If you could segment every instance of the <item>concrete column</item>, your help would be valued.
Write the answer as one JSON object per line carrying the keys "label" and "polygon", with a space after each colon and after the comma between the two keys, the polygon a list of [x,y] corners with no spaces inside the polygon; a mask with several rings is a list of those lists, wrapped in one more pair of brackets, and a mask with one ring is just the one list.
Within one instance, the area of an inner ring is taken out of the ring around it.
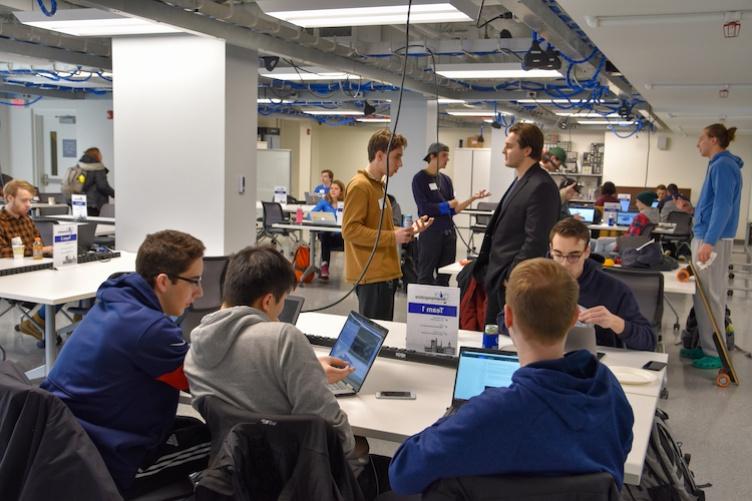
{"label": "concrete column", "polygon": [[[203,241],[209,255],[225,255],[255,241],[256,165],[255,144],[256,130],[257,52],[231,48],[220,40],[188,35],[117,38],[113,40],[114,100],[114,155],[118,173],[115,186],[118,248],[135,252],[146,234],[165,229],[176,229],[190,233]],[[245,191],[240,187],[245,176]]]}
{"label": "concrete column", "polygon": [[[389,191],[397,200],[400,205],[403,214],[417,215],[417,209],[412,192],[412,179],[417,172],[427,166],[423,159],[430,144],[437,141],[436,124],[436,101],[413,92],[405,91],[403,97],[401,109],[396,132],[406,137],[408,145],[403,157],[403,166],[399,172],[390,179]],[[394,99],[391,104],[392,129],[397,111],[398,101]]]}

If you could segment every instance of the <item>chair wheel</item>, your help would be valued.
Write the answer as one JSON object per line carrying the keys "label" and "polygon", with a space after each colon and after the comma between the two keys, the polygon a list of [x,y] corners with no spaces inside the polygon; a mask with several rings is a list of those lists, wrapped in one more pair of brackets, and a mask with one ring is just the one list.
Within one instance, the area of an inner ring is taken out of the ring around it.
{"label": "chair wheel", "polygon": [[734,273],[729,273],[729,279],[733,280],[735,277]]}
{"label": "chair wheel", "polygon": [[725,388],[729,386],[731,382],[730,378],[725,369],[721,369],[718,374],[716,378],[716,385],[721,388]]}
{"label": "chair wheel", "polygon": [[16,332],[20,332],[20,325],[18,324],[17,323],[14,327],[14,329]]}
{"label": "chair wheel", "polygon": [[660,399],[667,400],[669,396],[669,391],[668,389],[664,387],[660,392],[659,397]]}

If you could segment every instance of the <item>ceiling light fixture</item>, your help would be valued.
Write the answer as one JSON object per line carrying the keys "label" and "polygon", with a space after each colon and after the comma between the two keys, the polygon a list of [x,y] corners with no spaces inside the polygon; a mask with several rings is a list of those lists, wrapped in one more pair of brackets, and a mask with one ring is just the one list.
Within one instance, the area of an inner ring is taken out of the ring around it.
{"label": "ceiling light fixture", "polygon": [[619,121],[597,120],[578,120],[577,123],[584,125],[606,125],[629,126],[635,123],[632,121]]}
{"label": "ceiling light fixture", "polygon": [[390,123],[392,118],[388,117],[368,117],[366,118],[357,118],[356,120],[357,122],[368,123]]}
{"label": "ceiling light fixture", "polygon": [[364,115],[363,111],[359,110],[307,110],[303,110],[304,113],[316,116],[362,116]]}
{"label": "ceiling light fixture", "polygon": [[531,79],[542,78],[551,79],[562,78],[562,74],[556,70],[533,69],[526,72],[519,63],[461,63],[459,64],[445,64],[437,65],[436,73],[447,78],[458,79]]}
{"label": "ceiling light fixture", "polygon": [[740,21],[743,15],[752,13],[752,10],[746,10],[741,10],[729,12],[721,11],[715,11],[695,13],[648,14],[634,15],[594,16],[585,16],[585,21],[589,26],[594,28],[601,27],[626,26],[652,24],[687,23],[710,22],[724,22],[730,17]]}
{"label": "ceiling light fixture", "polygon": [[572,104],[576,105],[585,104],[618,104],[619,100],[600,100],[578,99],[549,99],[545,98],[537,99],[529,99],[513,99],[518,103],[526,104],[530,103],[535,104],[549,104],[553,103],[560,104]]}
{"label": "ceiling light fixture", "polygon": [[586,112],[579,113],[575,112],[557,112],[556,115],[561,116],[568,117],[583,118],[587,117],[600,118],[613,117],[617,118],[621,116],[617,113],[610,113],[606,114]]}
{"label": "ceiling light fixture", "polygon": [[262,98],[258,98],[257,100],[257,104],[287,104],[295,102],[293,100],[281,99]]}
{"label": "ceiling light fixture", "polygon": [[118,36],[175,33],[184,33],[186,30],[170,25],[146,19],[121,15],[97,9],[61,9],[52,17],[47,17],[40,11],[19,11],[13,13],[20,22],[27,25],[75,36]]}
{"label": "ceiling light fixture", "polygon": [[343,72],[339,72],[327,71],[321,68],[305,68],[301,67],[296,70],[292,67],[279,68],[273,72],[269,72],[259,67],[259,75],[263,77],[280,80],[289,81],[306,81],[329,80],[359,80],[360,76]]}
{"label": "ceiling light fixture", "polygon": [[[407,19],[408,6],[404,0],[309,0],[303,4],[298,0],[260,0],[256,3],[268,15],[305,28],[404,24]],[[447,0],[440,2],[433,0],[413,0],[410,15],[410,24],[462,22],[472,21],[474,13],[477,9],[470,0]]]}
{"label": "ceiling light fixture", "polygon": [[492,110],[445,110],[450,115],[456,116],[475,117],[494,117],[498,114],[505,115],[513,115],[512,113],[501,111],[496,112]]}
{"label": "ceiling light fixture", "polygon": [[438,99],[438,103],[441,104],[463,104],[467,101],[460,99],[443,98],[439,97]]}

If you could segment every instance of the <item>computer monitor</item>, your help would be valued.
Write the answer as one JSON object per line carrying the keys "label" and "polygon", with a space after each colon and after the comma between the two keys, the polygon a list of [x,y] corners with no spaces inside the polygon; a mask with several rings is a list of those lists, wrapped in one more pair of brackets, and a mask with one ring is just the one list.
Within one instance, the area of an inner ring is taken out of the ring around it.
{"label": "computer monitor", "polygon": [[604,212],[618,212],[621,208],[621,207],[620,203],[616,202],[605,202],[604,205]]}
{"label": "computer monitor", "polygon": [[651,205],[652,208],[658,208],[660,203],[660,201],[659,200],[655,200]]}
{"label": "computer monitor", "polygon": [[519,359],[517,353],[462,346],[460,349],[459,360],[456,375],[452,403],[452,407],[457,407],[473,397],[479,395],[489,388],[508,387],[512,382],[512,375],[520,366]]}
{"label": "computer monitor", "polygon": [[635,217],[637,216],[638,212],[617,212],[617,226],[630,226]]}
{"label": "computer monitor", "polygon": [[569,211],[572,216],[580,216],[581,220],[585,223],[593,223],[595,216],[595,207],[578,207],[570,206]]}
{"label": "computer monitor", "polygon": [[360,389],[375,359],[379,352],[387,334],[388,330],[354,311],[349,314],[336,342],[332,348],[330,355],[344,360],[356,370],[343,380],[357,393]]}

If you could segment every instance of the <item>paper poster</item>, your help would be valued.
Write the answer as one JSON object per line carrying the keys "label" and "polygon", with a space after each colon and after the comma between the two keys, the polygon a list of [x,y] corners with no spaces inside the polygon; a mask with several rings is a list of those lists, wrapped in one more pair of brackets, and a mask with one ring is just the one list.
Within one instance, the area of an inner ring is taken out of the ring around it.
{"label": "paper poster", "polygon": [[459,307],[460,293],[459,288],[409,284],[407,298],[407,331],[406,348],[417,351],[453,355],[457,354],[459,320]]}
{"label": "paper poster", "polygon": [[53,266],[56,268],[67,265],[73,264],[77,264],[78,249],[77,228],[77,224],[58,224],[53,226]]}
{"label": "paper poster", "polygon": [[282,204],[287,204],[287,188],[283,186],[274,186],[274,202]]}
{"label": "paper poster", "polygon": [[71,194],[72,213],[73,217],[77,219],[86,219],[87,215],[87,198],[85,194]]}

